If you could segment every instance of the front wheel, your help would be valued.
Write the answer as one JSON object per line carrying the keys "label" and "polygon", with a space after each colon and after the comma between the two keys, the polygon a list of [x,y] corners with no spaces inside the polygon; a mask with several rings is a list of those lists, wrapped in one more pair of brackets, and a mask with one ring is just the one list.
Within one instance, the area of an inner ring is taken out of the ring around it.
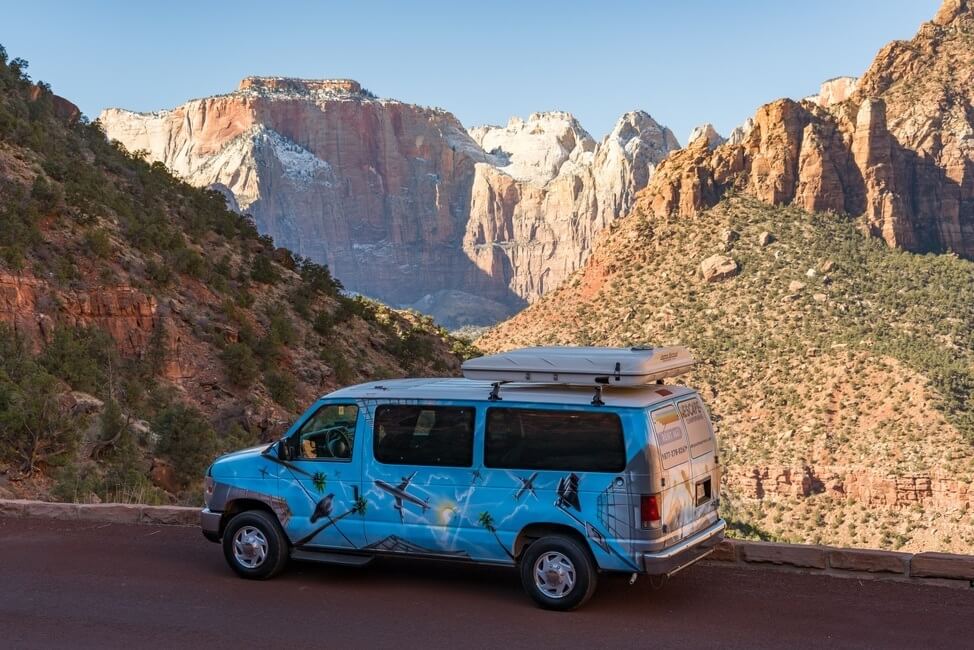
{"label": "front wheel", "polygon": [[271,578],[283,569],[288,559],[288,547],[286,539],[277,521],[271,514],[258,510],[251,510],[236,515],[228,523],[223,536],[223,546],[225,558],[232,569],[241,577],[260,580]]}
{"label": "front wheel", "polygon": [[597,580],[596,567],[588,552],[580,542],[568,536],[552,535],[540,539],[529,545],[523,554],[520,563],[521,580],[525,590],[538,605],[546,609],[565,611],[578,607],[587,601],[595,591]]}

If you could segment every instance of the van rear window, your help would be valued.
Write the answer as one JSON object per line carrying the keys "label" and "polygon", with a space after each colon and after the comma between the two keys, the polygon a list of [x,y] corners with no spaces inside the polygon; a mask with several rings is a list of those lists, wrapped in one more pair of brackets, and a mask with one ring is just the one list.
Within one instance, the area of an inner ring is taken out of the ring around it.
{"label": "van rear window", "polygon": [[591,472],[620,472],[626,465],[624,438],[620,419],[617,414],[579,411],[539,410],[512,408],[489,408],[487,414],[485,445],[485,466],[499,468]]}

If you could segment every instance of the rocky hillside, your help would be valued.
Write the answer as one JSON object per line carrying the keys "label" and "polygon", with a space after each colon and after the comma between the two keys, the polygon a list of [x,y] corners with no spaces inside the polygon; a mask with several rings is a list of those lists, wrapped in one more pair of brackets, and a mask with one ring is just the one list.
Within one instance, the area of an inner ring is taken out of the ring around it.
{"label": "rocky hillside", "polygon": [[698,141],[661,164],[651,183],[651,213],[689,215],[716,204],[728,192],[739,192],[773,205],[794,205],[810,211],[827,211],[864,216],[866,229],[891,245],[917,252],[953,252],[968,258],[974,257],[974,6],[965,0],[946,0],[934,20],[923,25],[911,42],[893,42],[881,50],[868,70],[857,82],[843,77],[826,83],[819,95],[801,102],[780,100],[761,107],[745,127],[731,136],[728,143],[713,150]]}
{"label": "rocky hillside", "polygon": [[221,194],[193,187],[175,178],[160,164],[152,164],[110,145],[99,127],[88,123],[71,103],[52,94],[47,85],[30,83],[22,59],[9,60],[0,47],[0,496],[53,496],[64,499],[165,500],[184,495],[197,502],[195,487],[203,467],[219,450],[273,438],[312,399],[340,385],[372,377],[455,373],[463,348],[427,320],[344,294],[327,268],[296,256],[257,233],[251,221],[227,209]]}
{"label": "rocky hillside", "polygon": [[632,215],[618,222],[582,269],[557,290],[478,340],[477,346],[490,351],[535,344],[685,344],[703,363],[683,380],[701,389],[716,419],[725,469],[723,512],[734,521],[735,535],[871,547],[969,551],[974,539],[974,263],[952,256],[915,256],[863,236],[854,219],[772,206],[739,195],[691,217],[653,215],[651,195],[645,194]]}
{"label": "rocky hillside", "polygon": [[396,305],[414,305],[452,326],[493,323],[556,286],[585,260],[597,231],[630,208],[636,191],[644,187],[657,163],[678,144],[671,133],[642,112],[624,114],[610,135],[597,144],[569,113],[542,113],[511,121],[507,127],[478,127],[468,134],[451,113],[373,96],[354,81],[246,78],[233,93],[191,101],[174,109],[146,114],[110,108],[98,118],[108,135],[132,151],[142,150],[190,184],[222,190],[239,210],[253,215],[260,230],[297,253],[329,265],[348,288]]}

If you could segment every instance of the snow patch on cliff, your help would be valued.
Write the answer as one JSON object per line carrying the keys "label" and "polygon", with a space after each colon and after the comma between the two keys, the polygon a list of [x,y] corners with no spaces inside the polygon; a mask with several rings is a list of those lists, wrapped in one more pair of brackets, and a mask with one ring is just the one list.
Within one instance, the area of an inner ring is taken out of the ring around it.
{"label": "snow patch on cliff", "polygon": [[474,127],[468,130],[469,135],[480,147],[495,158],[494,166],[516,180],[540,186],[544,186],[563,172],[570,173],[591,162],[591,158],[597,144],[582,127],[574,116],[567,112],[554,111],[531,114],[527,120],[513,116],[506,127],[486,126]]}
{"label": "snow patch on cliff", "polygon": [[302,183],[310,183],[314,181],[320,172],[331,172],[331,166],[325,161],[315,156],[312,152],[277,132],[259,125],[255,130],[253,137],[254,144],[265,144],[281,163],[284,174],[291,181]]}

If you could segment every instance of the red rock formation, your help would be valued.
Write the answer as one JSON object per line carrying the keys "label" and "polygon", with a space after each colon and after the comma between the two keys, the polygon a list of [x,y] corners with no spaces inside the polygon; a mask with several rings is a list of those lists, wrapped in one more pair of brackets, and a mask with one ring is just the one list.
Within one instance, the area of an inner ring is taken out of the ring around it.
{"label": "red rock formation", "polygon": [[139,356],[145,353],[151,339],[159,327],[160,344],[165,351],[162,374],[169,379],[179,379],[183,374],[183,367],[192,363],[185,359],[180,344],[181,335],[171,319],[160,313],[156,298],[129,286],[97,287],[87,291],[62,291],[35,277],[0,273],[0,322],[9,324],[38,351],[52,335],[55,323],[59,322],[74,327],[98,327],[111,335],[123,355]]}
{"label": "red rock formation", "polygon": [[49,96],[52,103],[52,108],[55,116],[64,121],[70,124],[76,123],[81,116],[80,109],[74,104],[68,100],[52,93],[43,85],[37,84],[32,87],[28,93],[28,99],[33,102],[39,101],[42,97]]}
{"label": "red rock formation", "polygon": [[[249,77],[235,93],[190,102],[170,111],[143,115],[110,108],[99,117],[108,135],[132,150],[144,150],[191,183],[221,189],[243,211],[253,214],[260,230],[296,252],[328,264],[347,287],[393,304],[454,305],[437,313],[451,325],[496,321],[499,307],[505,314],[553,288],[585,261],[596,233],[631,207],[636,191],[645,186],[655,165],[677,144],[671,133],[642,112],[626,113],[603,143],[596,143],[568,113],[541,113],[502,127],[481,127],[468,133],[449,112],[374,98],[351,80],[309,80]],[[468,314],[456,313],[458,291],[467,293]]]}
{"label": "red rock formation", "polygon": [[974,69],[974,52],[968,35],[974,30],[974,7],[965,0],[947,0],[933,22],[925,24],[911,42],[892,42],[879,53],[848,99],[797,103],[781,99],[759,108],[748,131],[742,131],[711,153],[697,146],[669,157],[658,169],[643,200],[655,213],[691,214],[714,204],[731,188],[773,204],[797,204],[808,210],[830,210],[863,216],[871,231],[891,245],[914,251],[951,251],[974,258]]}
{"label": "red rock formation", "polygon": [[805,466],[768,466],[751,468],[739,476],[727,476],[728,483],[738,488],[741,496],[752,499],[761,499],[777,497],[794,497],[803,498],[822,493],[838,495],[855,502],[870,506],[907,507],[915,505],[929,506],[941,512],[960,510],[974,506],[974,488],[970,483],[952,476],[941,475],[936,472],[898,476],[866,471],[858,467],[855,471],[839,466],[817,467]]}

